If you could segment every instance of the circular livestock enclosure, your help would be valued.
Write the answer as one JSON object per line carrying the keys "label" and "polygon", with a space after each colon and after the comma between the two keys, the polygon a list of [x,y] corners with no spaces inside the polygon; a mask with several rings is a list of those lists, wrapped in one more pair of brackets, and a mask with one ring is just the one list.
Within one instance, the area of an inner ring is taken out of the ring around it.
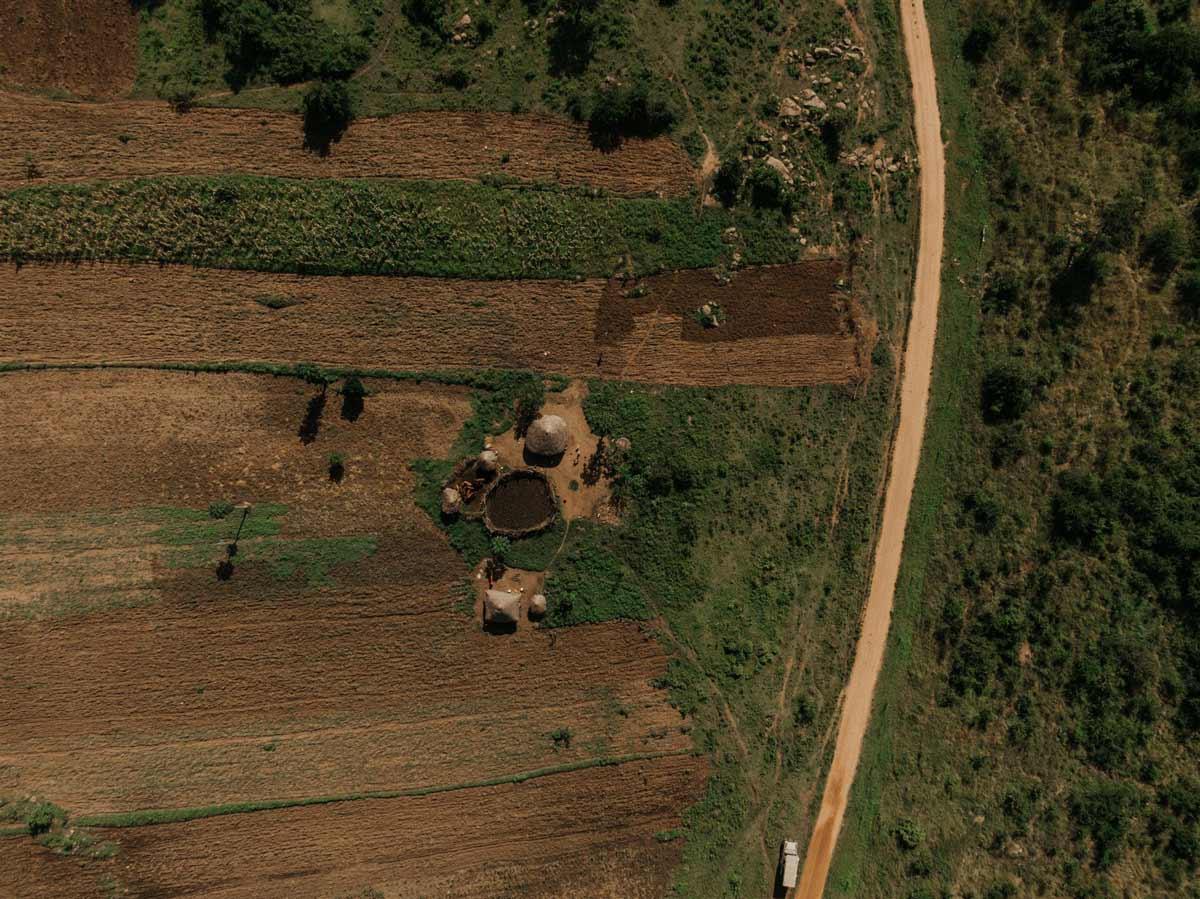
{"label": "circular livestock enclosure", "polygon": [[538,532],[550,526],[557,516],[557,504],[549,481],[543,473],[530,469],[518,469],[502,475],[492,484],[485,497],[483,521],[490,532],[507,536],[518,537]]}

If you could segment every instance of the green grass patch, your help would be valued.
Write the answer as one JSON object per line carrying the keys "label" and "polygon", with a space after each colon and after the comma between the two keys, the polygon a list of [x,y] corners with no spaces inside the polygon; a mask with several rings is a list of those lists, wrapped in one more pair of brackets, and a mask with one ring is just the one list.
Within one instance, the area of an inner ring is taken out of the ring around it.
{"label": "green grass patch", "polygon": [[[630,264],[636,273],[715,266],[727,257],[728,247],[721,241],[722,230],[738,221],[751,237],[768,226],[753,217],[742,222],[721,208],[698,211],[692,198],[665,200],[595,196],[582,191],[520,189],[452,182],[294,180],[233,177],[175,178],[24,188],[0,196],[0,258],[15,261],[122,260],[312,274],[381,274],[487,278],[606,276]],[[794,260],[800,247],[779,237],[747,240],[747,264]]]}
{"label": "green grass patch", "polygon": [[609,528],[589,522],[580,522],[573,525],[569,539],[545,583],[548,607],[544,625],[551,627],[591,624],[618,619],[640,620],[649,617],[649,611],[639,585],[633,575],[606,546],[610,539]]}

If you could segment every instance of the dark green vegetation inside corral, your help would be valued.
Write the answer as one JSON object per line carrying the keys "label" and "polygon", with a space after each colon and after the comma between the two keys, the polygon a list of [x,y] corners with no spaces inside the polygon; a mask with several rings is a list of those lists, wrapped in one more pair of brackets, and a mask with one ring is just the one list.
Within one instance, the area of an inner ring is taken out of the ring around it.
{"label": "dark green vegetation inside corral", "polygon": [[[1079,12],[1051,4],[973,6],[967,14],[938,2],[928,5],[950,153],[947,183],[972,185],[966,192],[948,191],[947,266],[926,454],[914,501],[886,669],[829,891],[836,896],[1192,896],[1200,894],[1200,773],[1196,754],[1200,661],[1197,651],[1200,539],[1200,337],[1192,301],[1197,254],[1194,137],[1176,127],[1200,92],[1200,33],[1189,5],[1105,0]],[[1141,88],[1147,78],[1167,79],[1151,93]]]}
{"label": "dark green vegetation inside corral", "polygon": [[0,256],[10,260],[126,260],[317,274],[385,274],[488,278],[607,276],[630,265],[636,274],[718,265],[730,250],[720,239],[724,228],[736,223],[746,231],[747,264],[794,261],[800,248],[777,225],[719,210],[696,211],[694,201],[594,197],[584,193],[455,183],[304,181],[249,177],[167,178],[106,184],[26,188],[0,196]]}

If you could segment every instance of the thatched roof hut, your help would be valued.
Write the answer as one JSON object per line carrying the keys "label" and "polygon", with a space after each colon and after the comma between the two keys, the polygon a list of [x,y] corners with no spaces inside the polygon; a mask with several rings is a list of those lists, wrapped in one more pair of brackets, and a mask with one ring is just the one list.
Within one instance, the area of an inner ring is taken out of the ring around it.
{"label": "thatched roof hut", "polygon": [[441,510],[443,515],[450,516],[458,514],[462,507],[462,498],[459,490],[452,487],[446,487],[442,490],[441,499]]}
{"label": "thatched roof hut", "polygon": [[539,456],[559,456],[566,450],[569,437],[569,429],[564,419],[557,415],[550,414],[542,416],[529,425],[525,439],[525,446],[530,452]]}
{"label": "thatched roof hut", "polygon": [[515,624],[519,618],[520,606],[520,599],[519,594],[503,590],[490,589],[485,593],[484,606],[484,620],[487,625],[502,625]]}
{"label": "thatched roof hut", "polygon": [[532,618],[540,618],[545,615],[547,608],[547,600],[544,594],[538,593],[531,597],[528,608],[528,615]]}

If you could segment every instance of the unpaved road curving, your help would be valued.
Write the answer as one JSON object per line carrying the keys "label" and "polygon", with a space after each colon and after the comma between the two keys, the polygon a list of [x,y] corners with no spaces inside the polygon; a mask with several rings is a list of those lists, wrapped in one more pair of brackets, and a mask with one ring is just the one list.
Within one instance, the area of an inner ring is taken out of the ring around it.
{"label": "unpaved road curving", "polygon": [[920,220],[918,254],[912,311],[904,360],[899,425],[893,445],[890,480],[888,484],[870,591],[851,674],[842,700],[842,714],[831,768],[796,895],[798,899],[821,899],[867,729],[873,692],[883,660],[909,508],[921,450],[933,361],[943,245],[944,201],[944,158],[932,53],[922,0],[905,0],[900,6],[906,53],[913,85],[915,126],[920,166]]}

